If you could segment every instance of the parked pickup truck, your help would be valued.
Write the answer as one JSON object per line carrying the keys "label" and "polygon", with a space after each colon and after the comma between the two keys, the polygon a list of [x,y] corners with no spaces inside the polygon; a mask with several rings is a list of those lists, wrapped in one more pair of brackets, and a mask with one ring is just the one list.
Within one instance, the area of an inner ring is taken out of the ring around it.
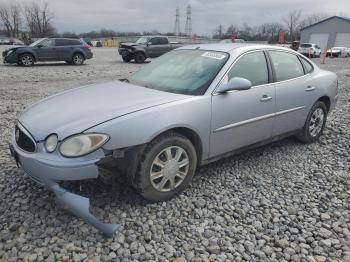
{"label": "parked pickup truck", "polygon": [[181,44],[177,43],[170,43],[168,38],[164,36],[142,36],[134,43],[120,43],[118,51],[122,57],[124,62],[129,62],[134,59],[136,63],[142,63],[149,57],[157,57],[162,55],[165,53],[182,46]]}

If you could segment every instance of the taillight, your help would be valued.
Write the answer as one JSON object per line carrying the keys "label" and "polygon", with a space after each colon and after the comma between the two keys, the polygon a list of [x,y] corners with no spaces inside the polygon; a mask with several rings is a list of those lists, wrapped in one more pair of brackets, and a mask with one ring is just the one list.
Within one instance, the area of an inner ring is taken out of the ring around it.
{"label": "taillight", "polygon": [[91,49],[90,48],[92,47],[90,45],[86,44],[85,43],[83,47]]}

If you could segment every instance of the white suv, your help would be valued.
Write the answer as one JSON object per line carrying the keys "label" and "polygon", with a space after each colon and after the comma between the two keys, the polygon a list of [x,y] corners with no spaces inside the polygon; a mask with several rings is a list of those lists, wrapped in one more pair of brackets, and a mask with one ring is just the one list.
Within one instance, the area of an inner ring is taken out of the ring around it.
{"label": "white suv", "polygon": [[303,43],[305,44],[301,44],[298,50],[298,52],[306,56],[316,57],[320,57],[322,52],[321,48],[316,44],[308,43]]}

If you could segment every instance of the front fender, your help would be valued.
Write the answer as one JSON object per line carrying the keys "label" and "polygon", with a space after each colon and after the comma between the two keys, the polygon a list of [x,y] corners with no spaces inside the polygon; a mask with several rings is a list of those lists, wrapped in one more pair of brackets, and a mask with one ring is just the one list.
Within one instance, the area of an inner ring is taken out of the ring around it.
{"label": "front fender", "polygon": [[208,159],[209,151],[210,125],[211,113],[211,101],[210,96],[197,96],[186,99],[169,103],[146,109],[120,117],[96,126],[85,131],[87,132],[101,132],[109,134],[111,138],[108,143],[104,145],[104,149],[112,150],[146,144],[160,134],[168,130],[181,127],[190,129],[198,135],[201,141],[202,147],[202,160]]}
{"label": "front fender", "polygon": [[23,49],[18,49],[17,48],[16,53],[18,57],[23,54],[28,53],[32,55],[34,57],[35,61],[37,61],[37,57],[38,58],[36,54],[33,50],[29,49],[25,49],[25,48]]}

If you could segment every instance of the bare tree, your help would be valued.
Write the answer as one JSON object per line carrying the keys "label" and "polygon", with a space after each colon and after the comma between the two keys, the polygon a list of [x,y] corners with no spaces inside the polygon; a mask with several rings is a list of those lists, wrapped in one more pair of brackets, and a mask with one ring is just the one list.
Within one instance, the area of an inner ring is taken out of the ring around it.
{"label": "bare tree", "polygon": [[14,2],[10,4],[1,4],[0,7],[0,20],[4,27],[6,31],[7,36],[12,37],[18,37],[20,33],[20,28],[22,23],[21,14],[21,10],[20,5],[16,2]]}
{"label": "bare tree", "polygon": [[270,42],[277,42],[278,34],[279,32],[284,30],[283,25],[282,25],[278,23],[265,23],[259,27],[259,33],[262,38],[266,39]]}
{"label": "bare tree", "polygon": [[308,26],[321,21],[329,17],[330,17],[330,15],[326,13],[315,13],[313,14],[312,14],[303,18],[300,23],[299,25],[300,29],[301,29]]}
{"label": "bare tree", "polygon": [[301,10],[293,10],[288,13],[286,17],[283,18],[283,21],[287,27],[289,31],[290,39],[291,41],[295,40],[296,35],[296,31],[299,26],[299,22],[301,17]]}
{"label": "bare tree", "polygon": [[49,10],[48,5],[48,3],[44,3],[41,5],[35,2],[30,3],[24,6],[24,12],[26,24],[29,31],[31,37],[35,38],[51,36],[55,33],[55,29],[53,27],[51,23],[53,16]]}
{"label": "bare tree", "polygon": [[245,40],[251,40],[253,32],[253,28],[251,27],[246,23],[244,23],[242,28],[240,29],[239,33],[239,37]]}
{"label": "bare tree", "polygon": [[214,30],[214,34],[213,37],[218,39],[222,39],[224,30],[223,26],[221,24]]}
{"label": "bare tree", "polygon": [[237,37],[238,31],[239,33],[239,28],[235,26],[232,24],[227,28],[226,33],[226,37],[230,37],[235,34]]}

